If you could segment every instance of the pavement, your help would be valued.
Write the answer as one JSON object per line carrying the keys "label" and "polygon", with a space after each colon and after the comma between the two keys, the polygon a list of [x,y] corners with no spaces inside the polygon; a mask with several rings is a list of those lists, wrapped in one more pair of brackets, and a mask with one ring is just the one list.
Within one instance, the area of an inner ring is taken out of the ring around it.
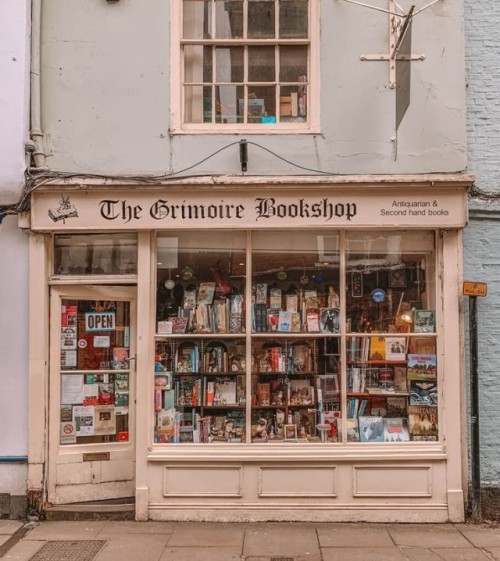
{"label": "pavement", "polygon": [[404,561],[469,561],[500,560],[500,525],[444,524],[284,523],[223,523],[104,521],[49,521],[24,523],[19,521],[0,520],[0,556],[1,560],[34,561]]}

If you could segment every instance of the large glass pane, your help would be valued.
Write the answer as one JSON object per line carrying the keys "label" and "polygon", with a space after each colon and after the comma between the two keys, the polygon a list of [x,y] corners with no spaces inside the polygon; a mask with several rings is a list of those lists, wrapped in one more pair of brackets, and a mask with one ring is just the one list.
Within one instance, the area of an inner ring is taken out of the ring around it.
{"label": "large glass pane", "polygon": [[216,50],[216,80],[218,83],[223,82],[229,83],[234,82],[243,82],[244,78],[244,54],[243,47],[218,47]]}
{"label": "large glass pane", "polygon": [[346,329],[354,334],[347,338],[347,402],[348,408],[347,441],[376,442],[438,441],[438,394],[435,297],[435,256],[433,232],[388,232],[356,233],[346,234],[347,291],[346,296]]}
{"label": "large glass pane", "polygon": [[234,39],[243,37],[243,0],[216,0],[216,38],[223,39]]}
{"label": "large glass pane", "polygon": [[244,86],[218,86],[215,88],[217,97],[216,110],[216,122],[225,123],[243,123],[243,105],[238,101],[243,99],[244,90]]}
{"label": "large glass pane", "polygon": [[183,39],[206,39],[211,37],[212,28],[211,5],[210,0],[183,0]]}
{"label": "large glass pane", "polygon": [[308,49],[304,46],[280,46],[280,82],[298,82],[303,80],[307,73],[307,65]]}
{"label": "large glass pane", "polygon": [[279,19],[279,38],[308,38],[308,0],[280,0],[279,5],[280,14]]}
{"label": "large glass pane", "polygon": [[248,47],[248,80],[251,82],[272,82],[276,80],[275,48],[271,46],[266,47]]}
{"label": "large glass pane", "polygon": [[212,82],[213,74],[212,48],[198,45],[188,45],[184,47],[184,81],[187,83],[208,83]]}
{"label": "large glass pane", "polygon": [[252,86],[249,90],[247,105],[247,123],[276,123],[276,87]]}
{"label": "large glass pane", "polygon": [[130,356],[130,307],[128,302],[116,301],[63,300],[61,307],[61,358],[60,362],[61,378],[60,400],[61,444],[80,444],[123,441],[129,441],[129,397],[131,388],[129,364]]}
{"label": "large glass pane", "polygon": [[56,234],[54,241],[54,275],[102,275],[137,274],[137,235],[133,233],[122,233],[118,234]]}
{"label": "large glass pane", "polygon": [[184,107],[185,117],[185,122],[190,123],[210,123],[213,119],[213,111],[212,88],[209,86],[185,86],[185,93]]}
{"label": "large glass pane", "polygon": [[275,37],[275,0],[248,0],[248,37],[252,39],[258,38],[262,39]]}
{"label": "large glass pane", "polygon": [[[155,443],[175,443],[244,442],[246,437],[245,405],[246,401],[246,346],[241,334],[245,332],[245,304],[246,238],[244,233],[206,232],[189,232],[171,236],[164,233],[157,238],[157,326],[155,361]],[[184,209],[186,213],[208,214],[214,210],[201,204]]]}
{"label": "large glass pane", "polygon": [[[296,232],[258,232],[253,235],[252,312],[252,330],[254,334],[252,345],[252,403],[251,436],[253,442],[286,441],[315,442],[335,442],[339,441],[341,401],[340,333],[341,327],[339,284],[339,235],[335,233],[303,232]],[[300,216],[300,204],[290,206],[289,212]],[[265,204],[276,204],[271,199]]]}

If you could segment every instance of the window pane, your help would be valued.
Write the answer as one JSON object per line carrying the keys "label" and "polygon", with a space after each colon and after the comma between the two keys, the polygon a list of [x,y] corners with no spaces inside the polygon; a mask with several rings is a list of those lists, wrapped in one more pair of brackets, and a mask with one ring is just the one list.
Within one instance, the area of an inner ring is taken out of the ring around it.
{"label": "window pane", "polygon": [[243,47],[220,47],[216,49],[216,82],[243,82],[244,77],[243,73],[244,55]]}
{"label": "window pane", "polygon": [[276,123],[276,87],[252,87],[249,93],[247,105],[248,115],[248,123],[256,123],[269,124]]}
{"label": "window pane", "polygon": [[222,39],[233,38],[243,38],[243,4],[242,0],[235,0],[231,1],[223,0],[216,0],[216,37]]}
{"label": "window pane", "polygon": [[282,38],[308,38],[308,0],[280,0],[279,37]]}
{"label": "window pane", "polygon": [[125,234],[90,234],[56,235],[54,243],[54,274],[59,275],[131,274],[137,273],[137,236],[133,234]]}
{"label": "window pane", "polygon": [[275,37],[275,1],[255,0],[249,0],[248,7],[248,38],[271,38]]}
{"label": "window pane", "polygon": [[251,82],[272,82],[276,80],[275,57],[275,48],[271,46],[269,47],[248,47],[248,62],[249,66],[248,71],[248,80]]}
{"label": "window pane", "polygon": [[204,39],[211,37],[211,23],[210,0],[184,0],[183,5],[183,38],[188,39]]}
{"label": "window pane", "polygon": [[[85,300],[63,300],[61,307],[61,399],[60,404],[61,444],[81,444],[124,441],[129,441],[128,422],[129,414],[130,370],[130,307],[129,302],[113,301],[108,302]],[[72,373],[73,369],[86,372]]]}
{"label": "window pane", "polygon": [[185,122],[192,123],[212,122],[213,105],[211,92],[212,88],[208,86],[185,86]]}
{"label": "window pane", "polygon": [[301,109],[300,103],[301,99],[299,96],[299,86],[282,86],[280,89],[280,121],[285,122],[304,121],[303,116],[301,116],[300,107]]}
{"label": "window pane", "polygon": [[187,83],[208,83],[212,82],[212,68],[213,64],[212,59],[212,48],[199,45],[189,45],[184,47],[184,74],[185,72],[184,81]]}
{"label": "window pane", "polygon": [[280,46],[280,82],[296,82],[300,81],[301,76],[307,76],[307,65],[308,49],[304,46]]}
{"label": "window pane", "polygon": [[244,90],[244,86],[218,86],[215,88],[217,99],[216,108],[217,108],[215,120],[219,123],[243,123],[243,104],[238,101],[243,99]]}

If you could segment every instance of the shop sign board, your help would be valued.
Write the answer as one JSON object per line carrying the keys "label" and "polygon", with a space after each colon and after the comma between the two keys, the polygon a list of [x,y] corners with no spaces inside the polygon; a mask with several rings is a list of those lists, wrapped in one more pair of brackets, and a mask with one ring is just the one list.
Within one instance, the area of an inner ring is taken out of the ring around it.
{"label": "shop sign board", "polygon": [[273,189],[269,187],[265,190],[215,191],[195,189],[191,192],[171,190],[112,190],[46,191],[35,193],[32,206],[32,230],[134,229],[233,228],[301,227],[329,227],[356,228],[372,226],[387,227],[449,227],[462,228],[466,222],[466,201],[462,188],[440,190],[425,188],[414,191],[379,188],[376,193],[361,189],[337,190],[312,188],[296,189]]}
{"label": "shop sign board", "polygon": [[116,325],[115,318],[116,316],[114,312],[85,312],[85,332],[102,331],[113,331],[116,329]]}

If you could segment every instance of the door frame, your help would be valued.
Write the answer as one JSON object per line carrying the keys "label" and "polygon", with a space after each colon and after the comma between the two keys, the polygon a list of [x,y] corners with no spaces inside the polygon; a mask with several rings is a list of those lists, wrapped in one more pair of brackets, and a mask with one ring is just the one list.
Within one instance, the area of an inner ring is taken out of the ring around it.
{"label": "door frame", "polygon": [[[63,504],[130,497],[135,494],[135,427],[136,411],[135,407],[137,378],[136,359],[137,292],[135,286],[99,285],[59,285],[50,287],[49,365],[48,426],[48,454],[46,482],[47,501],[53,504]],[[130,323],[129,416],[129,441],[123,442],[60,445],[60,389],[61,303],[63,299],[70,299],[110,301],[130,301]],[[58,466],[64,464],[84,464],[83,455],[91,453],[108,452],[111,461],[116,462],[118,478],[122,479],[101,481],[101,466],[106,462],[95,460],[85,462],[85,469],[80,470],[81,474],[86,471],[87,478],[98,479],[99,483],[85,482],[85,478],[79,479],[78,469],[68,479],[68,469],[62,484],[58,472]],[[133,469],[133,475],[131,479],[124,475],[128,466],[128,472]]]}

